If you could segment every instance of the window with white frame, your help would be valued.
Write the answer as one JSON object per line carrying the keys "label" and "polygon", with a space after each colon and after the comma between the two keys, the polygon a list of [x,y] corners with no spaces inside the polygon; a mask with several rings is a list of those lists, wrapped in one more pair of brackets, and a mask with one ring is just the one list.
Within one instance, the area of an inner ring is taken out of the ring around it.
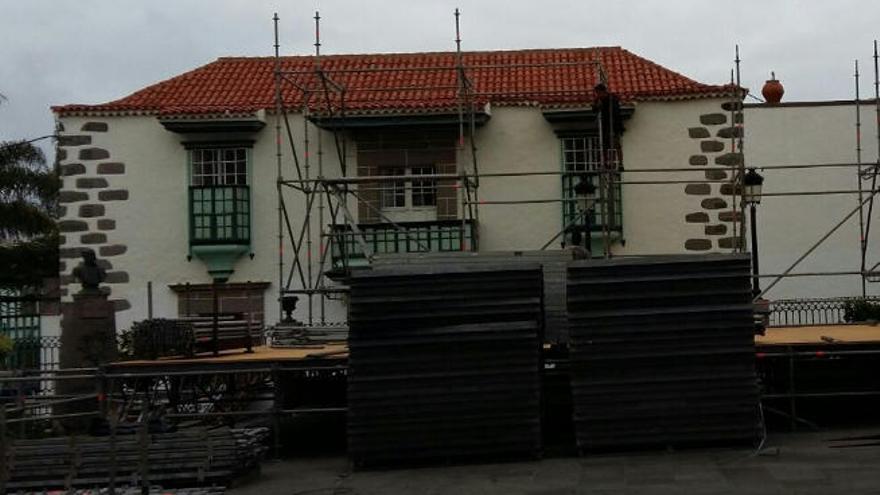
{"label": "window with white frame", "polygon": [[[425,179],[417,180],[413,179],[411,182],[412,186],[412,207],[435,207],[437,202],[436,180],[432,179]],[[415,166],[410,168],[410,175],[414,176],[427,175],[434,175],[436,171],[434,164],[425,166]]]}
{"label": "window with white frame", "polygon": [[[381,192],[381,206],[383,209],[396,208],[402,208],[406,207],[406,184],[404,180],[396,181],[389,180],[381,182],[380,190]],[[405,168],[401,167],[384,168],[381,174],[391,176],[405,176]]]}
{"label": "window with white frame", "polygon": [[247,148],[197,148],[191,150],[192,178],[192,186],[201,186],[248,185],[247,165]]}
{"label": "window with white frame", "polygon": [[383,209],[424,208],[432,208],[436,206],[437,200],[437,192],[436,179],[416,179],[416,177],[424,175],[432,175],[436,173],[435,165],[424,165],[408,167],[387,167],[382,169],[382,175],[395,176],[400,176],[402,180],[395,180],[383,181],[380,187],[380,193],[381,205]]}

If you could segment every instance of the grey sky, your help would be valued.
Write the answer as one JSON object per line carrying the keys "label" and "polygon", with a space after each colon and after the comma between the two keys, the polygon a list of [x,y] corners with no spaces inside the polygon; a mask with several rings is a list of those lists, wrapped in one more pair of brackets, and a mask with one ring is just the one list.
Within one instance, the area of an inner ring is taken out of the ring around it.
{"label": "grey sky", "polygon": [[858,58],[863,68],[863,97],[873,96],[872,40],[880,37],[880,3],[875,0],[800,1],[790,0],[725,2],[701,0],[578,1],[428,0],[323,1],[217,0],[135,1],[123,0],[0,0],[0,91],[10,100],[0,105],[0,140],[33,137],[52,132],[51,104],[96,103],[114,99],[226,55],[271,55],[272,36],[271,17],[276,10],[281,17],[282,51],[287,54],[312,53],[314,9],[321,9],[323,53],[435,51],[454,49],[453,8],[462,9],[463,48],[468,50],[619,45],[704,83],[727,83],[736,43],[741,45],[744,84],[758,94],[771,69],[785,83],[787,100],[845,99],[853,96],[853,61]]}

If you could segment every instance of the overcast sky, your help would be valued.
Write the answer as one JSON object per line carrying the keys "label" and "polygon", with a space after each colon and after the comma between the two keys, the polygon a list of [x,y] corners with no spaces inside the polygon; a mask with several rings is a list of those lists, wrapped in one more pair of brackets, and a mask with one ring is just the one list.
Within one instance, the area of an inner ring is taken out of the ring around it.
{"label": "overcast sky", "polygon": [[736,44],[741,45],[743,83],[757,95],[772,69],[786,87],[785,101],[853,98],[853,62],[858,58],[864,70],[863,97],[873,96],[872,41],[880,36],[880,1],[874,0],[740,0],[733,2],[702,0],[555,1],[485,0],[285,0],[0,0],[0,90],[9,100],[0,104],[0,140],[31,138],[53,132],[50,104],[99,103],[115,99],[223,56],[256,56],[272,54],[272,12],[279,12],[283,54],[312,54],[314,10],[321,10],[323,53],[399,52],[452,50],[454,37],[453,8],[461,7],[463,49],[474,50],[618,45],[706,84],[728,82]]}

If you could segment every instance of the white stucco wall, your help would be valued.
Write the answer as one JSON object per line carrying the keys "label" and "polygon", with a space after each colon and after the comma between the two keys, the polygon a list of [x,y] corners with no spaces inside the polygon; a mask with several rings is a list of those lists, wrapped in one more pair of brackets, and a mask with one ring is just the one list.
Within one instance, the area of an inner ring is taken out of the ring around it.
{"label": "white stucco wall", "polygon": [[[153,312],[155,317],[177,316],[177,295],[168,287],[175,284],[211,282],[205,266],[199,258],[189,260],[187,152],[180,142],[196,140],[200,136],[184,136],[167,131],[154,116],[100,117],[62,117],[66,135],[90,135],[91,143],[66,147],[67,155],[62,164],[84,163],[86,173],[65,178],[65,190],[74,190],[78,178],[103,177],[109,182],[109,189],[128,189],[129,200],[105,202],[105,217],[116,221],[116,229],[105,231],[108,245],[121,244],[128,248],[124,254],[106,257],[114,270],[128,273],[129,283],[112,283],[111,299],[128,299],[132,308],[117,313],[120,330],[147,316],[147,283],[153,283]],[[701,153],[700,140],[689,136],[688,129],[700,125],[700,115],[720,112],[721,100],[639,103],[623,137],[624,161],[626,169],[693,168],[695,172],[626,173],[623,180],[705,180],[701,167],[688,165],[690,156]],[[685,223],[685,215],[701,210],[700,202],[706,197],[684,194],[685,184],[623,185],[624,243],[612,246],[616,255],[684,253],[686,239],[706,237],[703,224]],[[266,127],[254,135],[237,137],[254,139],[251,176],[253,260],[246,255],[238,260],[230,282],[270,282],[265,298],[266,321],[271,324],[278,319],[278,231],[274,118],[269,116]],[[494,107],[490,121],[476,131],[480,173],[506,172],[561,171],[561,146],[552,126],[537,107]],[[481,251],[538,249],[562,229],[561,203],[555,202],[510,205],[485,204],[479,207]],[[485,201],[532,200],[558,200],[561,196],[561,177],[554,175],[481,179],[478,199]],[[322,131],[324,177],[340,177],[340,168],[330,133]],[[304,220],[304,195],[286,187],[285,197],[293,228],[298,231]],[[89,200],[67,204],[66,220],[74,219],[87,221],[92,232],[98,218],[78,218],[78,204],[96,203],[97,189],[87,191]],[[344,321],[345,306],[332,300],[323,306],[326,321]],[[97,175],[96,166],[104,161],[125,163],[124,175]],[[303,118],[293,115],[290,124],[301,159],[303,154]],[[310,125],[311,153],[311,178],[318,176],[317,129]],[[89,147],[104,149],[111,155],[109,159],[79,160],[78,150]],[[312,268],[317,275],[319,254],[317,204],[313,221]],[[286,136],[282,148],[286,179],[296,177]],[[107,122],[108,132],[82,132],[85,122]],[[352,139],[348,146],[349,175],[356,173],[356,147]],[[68,233],[64,248],[82,248],[81,233]],[[283,246],[285,279],[294,256],[289,242]],[[321,320],[321,305],[316,297],[312,317]],[[304,301],[295,316],[304,321],[308,313]],[[468,149],[459,155],[459,162],[470,167]],[[67,259],[66,275],[79,260]],[[357,204],[350,198],[349,209],[356,214]],[[706,154],[710,160],[726,150]],[[234,136],[203,136],[215,140]],[[719,251],[716,237],[710,250]],[[712,128],[712,135],[725,124]],[[712,223],[718,223],[716,211]]]}
{"label": "white stucco wall", "polygon": [[[490,122],[476,132],[479,173],[550,171],[561,171],[559,140],[538,108],[500,107],[493,109]],[[480,250],[485,251],[514,250],[537,250],[562,229],[562,208],[560,203],[498,204],[479,205],[480,233]],[[562,183],[559,175],[496,177],[480,178],[479,201],[504,201],[549,200],[561,198]],[[461,160],[470,168],[470,156],[467,152]]]}
{"label": "white stucco wall", "polygon": [[[754,106],[746,108],[745,121],[746,136],[745,149],[747,166],[837,163],[852,163],[856,161],[855,107],[852,103],[831,105],[777,106]],[[782,197],[764,197],[758,211],[760,269],[763,274],[780,273],[786,269],[814,243],[859,204],[855,194]],[[857,172],[855,168],[816,168],[789,170],[758,170],[765,177],[764,192],[848,191],[857,190]],[[860,270],[859,227],[858,215],[854,215],[848,222],[793,271],[800,272],[856,271]],[[768,294],[769,298],[852,296],[861,295],[861,277],[857,275],[785,279]],[[863,162],[877,163],[876,113],[874,105],[862,105]],[[880,260],[879,238],[880,202],[875,205],[867,261],[868,269]],[[868,293],[880,294],[879,285],[868,283]],[[870,182],[863,182],[865,188],[870,189]]]}
{"label": "white stucco wall", "polygon": [[[708,197],[720,197],[719,193],[699,196],[685,194],[685,184],[630,184],[634,182],[663,181],[705,181],[704,168],[716,166],[713,158],[729,151],[729,140],[718,139],[715,135],[719,129],[730,124],[720,124],[710,128],[711,140],[721,140],[726,150],[712,153],[701,153],[700,139],[690,138],[688,128],[701,127],[700,115],[723,113],[720,106],[725,100],[705,99],[679,102],[642,102],[638,104],[622,138],[624,169],[634,171],[623,174],[624,185],[622,190],[624,214],[624,231],[625,245],[616,247],[613,253],[628,255],[651,254],[672,254],[685,252],[684,244],[687,239],[707,238],[704,231],[706,223],[685,223],[685,217],[688,213],[704,211],[700,202]],[[688,163],[691,155],[707,155],[709,166],[693,166]],[[634,170],[684,168],[690,170],[678,172],[638,172]],[[712,252],[729,251],[718,247],[717,240],[713,240]],[[707,224],[719,224],[716,211],[711,213],[712,220]],[[713,192],[718,190],[718,184],[713,184]]]}
{"label": "white stucco wall", "polygon": [[[106,213],[104,218],[116,220],[116,228],[106,232],[109,244],[122,244],[128,248],[124,254],[110,257],[98,256],[112,263],[112,271],[126,271],[130,282],[107,284],[112,290],[111,299],[128,299],[132,308],[117,313],[117,328],[126,329],[132,322],[147,318],[147,283],[153,283],[153,317],[173,317],[177,315],[177,296],[168,286],[181,283],[207,283],[211,281],[204,263],[197,258],[189,259],[187,152],[180,142],[193,139],[167,131],[153,116],[101,117],[63,117],[64,135],[89,135],[92,139],[89,145],[67,147],[67,156],[60,164],[84,163],[86,174],[64,177],[64,190],[74,190],[77,178],[102,177],[108,180],[110,189],[128,189],[128,201],[104,202]],[[269,282],[270,286],[265,294],[267,324],[278,320],[279,260],[274,129],[271,122],[262,131],[250,137],[256,140],[252,150],[251,190],[252,226],[251,232],[253,259],[247,256],[239,258],[229,282]],[[78,218],[78,205],[85,203],[97,203],[97,189],[93,189],[87,201],[69,203],[63,220],[87,220],[91,231],[96,231],[97,218]],[[302,226],[302,218],[296,212],[304,210],[302,195],[286,189],[287,203],[295,229]],[[121,175],[97,175],[96,168],[101,162],[121,162],[125,164],[125,173]],[[79,160],[78,149],[91,147],[104,149],[110,152],[110,159]],[[335,154],[325,153],[322,158],[327,176],[338,174],[339,166]],[[78,233],[67,233],[64,248],[91,247],[97,249],[97,245],[83,246]],[[85,122],[107,122],[108,132],[80,132]],[[289,168],[284,175],[294,177],[289,145],[285,142],[283,148],[284,162]],[[326,308],[328,320],[342,321],[339,304]],[[291,121],[295,139],[302,140],[302,120],[292,116]],[[285,278],[290,267],[292,248],[285,243]],[[68,259],[64,276],[79,262],[75,259]],[[316,267],[319,248],[316,224],[314,246]],[[302,319],[307,314],[305,304],[300,304],[297,316]],[[312,176],[317,175],[316,158],[312,158]],[[78,284],[68,285],[69,292],[78,290]],[[320,312],[316,304],[315,317]]]}

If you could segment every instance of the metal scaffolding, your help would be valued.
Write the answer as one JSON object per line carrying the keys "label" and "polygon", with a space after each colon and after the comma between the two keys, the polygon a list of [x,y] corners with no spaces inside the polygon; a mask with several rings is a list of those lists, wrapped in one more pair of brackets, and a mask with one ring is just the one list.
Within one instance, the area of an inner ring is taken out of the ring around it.
{"label": "metal scaffolding", "polygon": [[[351,206],[352,201],[424,251],[430,247],[366,199],[364,195],[381,193],[386,184],[412,180],[389,174],[362,176],[349,168],[347,134],[350,109],[374,93],[395,93],[395,101],[418,100],[400,93],[430,90],[453,93],[436,97],[445,101],[456,114],[458,137],[455,147],[457,172],[419,175],[418,180],[451,182],[458,193],[459,251],[478,251],[480,207],[576,202],[575,198],[482,199],[479,190],[481,180],[535,176],[596,177],[599,183],[595,212],[579,210],[541,249],[547,249],[587,214],[596,214],[601,220],[600,242],[609,257],[613,241],[609,223],[615,187],[627,185],[724,184],[729,187],[732,236],[731,252],[744,252],[746,244],[745,204],[742,183],[747,168],[768,170],[835,168],[856,168],[859,179],[855,190],[787,191],[763,194],[769,197],[793,197],[819,195],[855,195],[859,205],[814,244],[787,269],[778,274],[759,276],[773,279],[757,297],[762,297],[783,278],[806,275],[791,272],[853,216],[859,216],[861,267],[859,271],[811,272],[809,276],[860,274],[864,283],[879,265],[866,269],[873,202],[880,164],[865,169],[862,158],[858,68],[856,72],[856,98],[857,154],[855,163],[785,164],[746,165],[744,149],[745,132],[744,103],[747,92],[741,85],[741,58],[738,44],[730,77],[729,113],[731,122],[730,151],[742,158],[733,166],[694,168],[623,168],[619,160],[609,164],[602,133],[606,127],[599,116],[599,165],[597,171],[545,170],[538,164],[528,172],[481,172],[475,136],[480,100],[496,96],[496,92],[478,90],[471,75],[474,70],[546,67],[589,66],[595,70],[596,84],[609,82],[600,60],[532,64],[466,64],[462,50],[459,9],[454,10],[455,40],[454,63],[398,67],[326,67],[321,53],[320,14],[315,13],[313,69],[284,70],[279,50],[279,17],[274,15],[275,49],[275,124],[276,140],[279,250],[278,281],[282,295],[305,295],[308,326],[328,325],[326,300],[344,298],[345,288],[331,283],[328,273],[346,274],[350,268],[346,250],[356,245],[368,262],[375,256]],[[455,77],[455,84],[434,83],[415,86],[390,84],[386,87],[372,87],[353,76],[403,72],[447,72]],[[679,172],[702,174],[708,170],[728,171],[728,179],[660,180],[625,179],[623,175]],[[339,167],[339,177],[328,173],[325,160],[326,131],[332,136],[331,148]],[[592,95],[587,90],[519,91],[517,96],[559,94],[582,95],[587,103]],[[284,195],[288,189],[299,193],[304,208],[294,216]],[[303,124],[299,150],[289,118],[291,109],[301,115]],[[875,43],[875,90],[880,121],[880,90],[877,48]],[[299,96],[298,109],[284,101],[285,90],[293,88]],[[293,167],[285,166],[284,140],[289,144]],[[332,266],[333,252],[338,253],[341,266]],[[466,239],[469,223],[475,226],[469,243]],[[403,182],[404,191],[413,190],[411,182]],[[285,175],[287,169],[296,173],[293,179]],[[872,185],[866,190],[863,183],[870,180]],[[284,253],[288,244],[293,252]]]}

